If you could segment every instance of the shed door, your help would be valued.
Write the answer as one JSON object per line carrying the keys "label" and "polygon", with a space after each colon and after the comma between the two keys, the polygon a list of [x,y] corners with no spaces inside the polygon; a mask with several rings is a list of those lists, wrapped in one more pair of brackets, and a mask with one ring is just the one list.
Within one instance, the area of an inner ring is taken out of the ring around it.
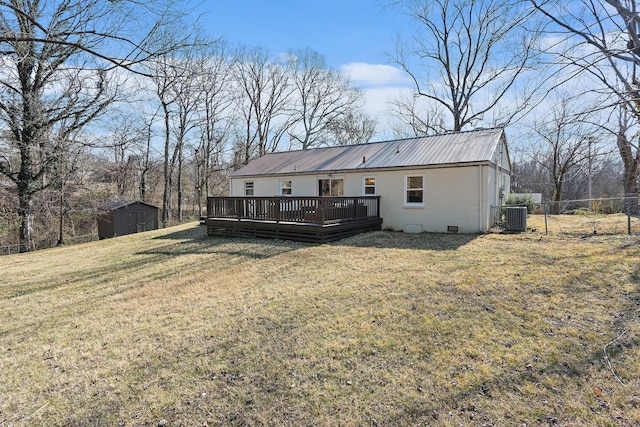
{"label": "shed door", "polygon": [[146,227],[145,228],[146,212],[129,212],[129,233],[131,234],[139,232],[145,231]]}

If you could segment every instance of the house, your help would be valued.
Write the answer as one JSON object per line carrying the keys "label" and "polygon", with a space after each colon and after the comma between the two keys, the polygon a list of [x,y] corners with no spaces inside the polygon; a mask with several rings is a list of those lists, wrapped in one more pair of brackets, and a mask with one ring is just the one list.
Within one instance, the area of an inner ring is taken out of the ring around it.
{"label": "house", "polygon": [[313,196],[380,196],[379,215],[382,219],[382,228],[407,232],[452,232],[471,233],[486,232],[498,220],[503,199],[510,187],[510,161],[504,129],[495,128],[355,145],[273,153],[267,154],[232,173],[230,177],[230,197]]}
{"label": "house", "polygon": [[152,205],[138,201],[117,201],[101,208],[102,212],[99,216],[98,221],[98,230],[99,238],[101,239],[136,233],[139,232],[158,229],[158,208]]}

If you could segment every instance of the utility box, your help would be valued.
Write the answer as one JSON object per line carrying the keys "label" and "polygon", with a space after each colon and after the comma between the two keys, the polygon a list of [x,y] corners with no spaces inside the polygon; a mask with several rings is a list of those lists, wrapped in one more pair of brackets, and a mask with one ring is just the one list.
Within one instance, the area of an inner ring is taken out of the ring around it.
{"label": "utility box", "polygon": [[527,207],[522,207],[510,206],[506,208],[505,217],[506,215],[506,223],[508,230],[513,231],[526,231],[527,225]]}

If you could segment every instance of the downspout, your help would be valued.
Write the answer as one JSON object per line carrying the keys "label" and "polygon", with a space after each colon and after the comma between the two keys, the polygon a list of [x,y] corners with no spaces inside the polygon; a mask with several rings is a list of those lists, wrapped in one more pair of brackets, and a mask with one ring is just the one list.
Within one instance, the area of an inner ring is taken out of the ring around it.
{"label": "downspout", "polygon": [[483,178],[483,165],[479,165],[478,168],[478,229],[481,233],[484,231],[482,226],[483,222],[483,195],[484,191]]}
{"label": "downspout", "polygon": [[501,140],[500,145],[500,149],[499,164],[496,165],[495,179],[496,181],[496,192],[494,196],[494,202],[497,201],[500,207],[502,203],[501,191],[500,190],[502,187],[502,169],[504,157],[504,145]]}

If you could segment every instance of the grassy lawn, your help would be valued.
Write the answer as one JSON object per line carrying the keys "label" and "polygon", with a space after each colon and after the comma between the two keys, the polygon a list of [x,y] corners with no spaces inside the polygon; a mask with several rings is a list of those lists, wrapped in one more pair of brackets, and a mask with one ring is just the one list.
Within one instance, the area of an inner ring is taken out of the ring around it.
{"label": "grassy lawn", "polygon": [[169,229],[32,253],[0,257],[0,426],[265,425],[466,425],[638,425],[640,413],[640,248],[638,238],[623,236],[561,237],[530,233],[519,235],[414,235],[378,231],[325,246],[268,240],[207,238],[205,228],[191,224]]}

